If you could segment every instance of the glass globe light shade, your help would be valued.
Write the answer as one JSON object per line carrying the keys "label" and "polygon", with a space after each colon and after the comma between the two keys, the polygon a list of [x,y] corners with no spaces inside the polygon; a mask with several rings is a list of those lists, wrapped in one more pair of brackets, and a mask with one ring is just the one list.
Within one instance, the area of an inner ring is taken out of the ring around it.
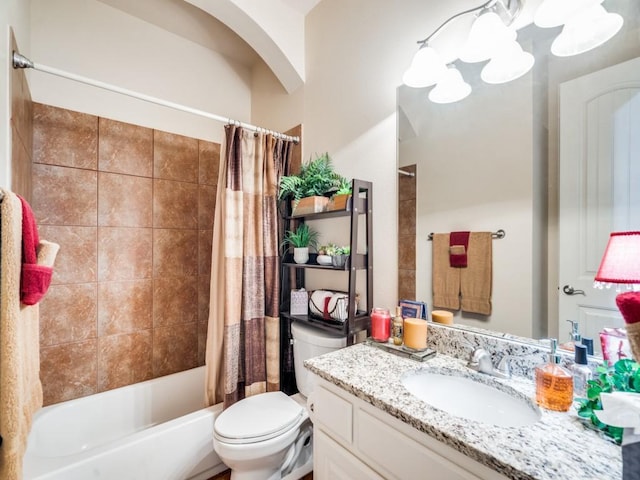
{"label": "glass globe light shade", "polygon": [[551,51],[554,55],[563,57],[568,56],[577,55],[593,49],[603,44],[614,36],[622,27],[624,20],[620,15],[608,12],[600,5],[595,5],[569,20],[565,25],[561,33],[553,42],[551,46]]}
{"label": "glass globe light shade", "polygon": [[403,83],[408,86],[415,88],[421,88],[435,85],[446,72],[447,68],[445,64],[440,57],[437,51],[431,47],[426,46],[419,49],[414,56],[408,70],[403,74]]}
{"label": "glass globe light shade", "polygon": [[445,74],[433,89],[429,93],[428,97],[430,101],[441,104],[452,103],[463,99],[471,93],[471,86],[465,82],[460,72],[454,67],[449,67]]}
{"label": "glass globe light shade", "polygon": [[532,68],[535,61],[534,56],[527,52],[524,52],[518,42],[512,41],[499,50],[496,54],[484,67],[481,72],[481,77],[484,82],[491,84],[499,84],[508,82],[516,79],[525,74]]}
{"label": "glass globe light shade", "polygon": [[604,0],[544,0],[534,14],[534,22],[538,27],[545,28],[550,28],[562,25],[574,16],[582,11],[596,5],[601,4]]}
{"label": "glass globe light shade", "polygon": [[463,46],[459,56],[460,60],[469,63],[481,62],[490,59],[502,43],[516,40],[516,31],[507,27],[495,12],[488,12],[479,16],[474,22],[469,33],[467,40]]}

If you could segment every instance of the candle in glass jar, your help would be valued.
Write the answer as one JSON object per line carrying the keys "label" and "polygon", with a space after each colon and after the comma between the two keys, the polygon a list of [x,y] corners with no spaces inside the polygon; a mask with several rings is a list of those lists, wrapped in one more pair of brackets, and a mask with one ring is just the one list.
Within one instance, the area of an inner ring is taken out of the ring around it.
{"label": "candle in glass jar", "polygon": [[427,335],[427,323],[425,320],[416,318],[404,318],[404,345],[411,349],[418,350],[422,350],[426,349]]}
{"label": "candle in glass jar", "polygon": [[391,319],[389,310],[382,308],[373,308],[371,315],[371,335],[372,339],[378,342],[387,342],[390,336],[390,329]]}

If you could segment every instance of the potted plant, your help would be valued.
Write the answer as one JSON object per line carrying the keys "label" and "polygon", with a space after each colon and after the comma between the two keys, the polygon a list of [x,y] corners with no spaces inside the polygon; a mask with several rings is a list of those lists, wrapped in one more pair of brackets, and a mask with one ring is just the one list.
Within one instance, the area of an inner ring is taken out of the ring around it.
{"label": "potted plant", "polygon": [[340,187],[343,177],[334,171],[331,160],[327,152],[301,165],[300,175],[281,176],[278,199],[283,200],[292,200],[292,215],[300,215],[324,211],[329,201],[328,197],[337,191]]}
{"label": "potted plant", "polygon": [[309,227],[307,224],[301,223],[295,231],[288,230],[285,234],[282,244],[284,246],[291,246],[294,250],[294,261],[299,264],[307,263],[309,256],[309,247],[317,248],[318,232]]}
{"label": "potted plant", "polygon": [[598,366],[593,380],[587,381],[587,398],[576,398],[576,408],[579,416],[588,421],[596,428],[612,439],[619,445],[622,441],[623,429],[617,426],[608,425],[600,421],[594,412],[602,409],[601,393],[624,392],[631,392],[640,395],[640,364],[631,359],[626,358],[617,361],[614,365],[610,365],[605,361],[604,365]]}
{"label": "potted plant", "polygon": [[327,206],[327,211],[340,210],[350,210],[350,200],[352,196],[352,182],[344,177],[342,177],[337,191],[335,193],[331,198]]}
{"label": "potted plant", "polygon": [[338,248],[334,243],[330,243],[325,245],[321,245],[318,249],[318,255],[316,261],[321,265],[332,265],[332,257],[335,253]]}
{"label": "potted plant", "polygon": [[343,246],[337,248],[332,258],[332,263],[334,267],[344,268],[350,255],[350,246]]}

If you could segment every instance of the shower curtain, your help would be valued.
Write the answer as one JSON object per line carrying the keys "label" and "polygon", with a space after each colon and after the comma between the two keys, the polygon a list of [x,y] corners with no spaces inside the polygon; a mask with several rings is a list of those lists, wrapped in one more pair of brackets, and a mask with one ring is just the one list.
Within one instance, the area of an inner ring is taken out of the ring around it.
{"label": "shower curtain", "polygon": [[279,218],[277,204],[277,192],[280,176],[288,174],[293,143],[262,133],[247,132],[240,126],[226,125],[219,175],[213,234],[210,306],[206,352],[206,396],[209,406],[224,401],[225,408],[246,396],[279,389],[279,269],[278,246]]}

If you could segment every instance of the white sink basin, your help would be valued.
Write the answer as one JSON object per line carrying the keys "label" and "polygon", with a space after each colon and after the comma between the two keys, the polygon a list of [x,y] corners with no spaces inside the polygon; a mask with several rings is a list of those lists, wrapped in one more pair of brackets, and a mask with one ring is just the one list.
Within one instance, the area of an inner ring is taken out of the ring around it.
{"label": "white sink basin", "polygon": [[465,377],[447,375],[423,371],[419,371],[408,375],[402,379],[402,383],[409,392],[426,403],[455,416],[484,423],[507,427],[518,427],[533,424],[540,419],[540,410],[526,399],[517,397],[485,384]]}

